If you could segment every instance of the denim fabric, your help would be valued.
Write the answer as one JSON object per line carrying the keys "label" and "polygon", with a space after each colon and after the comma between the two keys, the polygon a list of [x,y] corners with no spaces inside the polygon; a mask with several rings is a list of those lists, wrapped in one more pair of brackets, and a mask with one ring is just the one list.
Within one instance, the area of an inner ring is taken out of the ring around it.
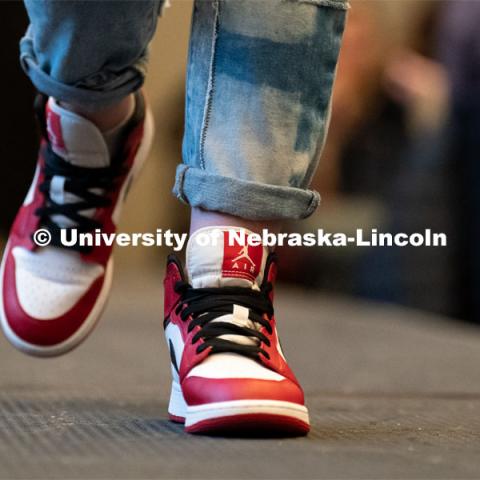
{"label": "denim fabric", "polygon": [[319,204],[319,194],[308,189],[324,143],[328,123],[331,92],[345,18],[346,3],[339,1],[268,1],[248,0],[214,1],[197,2],[194,8],[187,78],[185,133],[183,145],[183,164],[178,167],[174,194],[191,205],[253,219],[304,218],[311,214]]}
{"label": "denim fabric", "polygon": [[[250,219],[304,218],[311,214],[319,204],[319,193],[308,189],[324,143],[329,117],[331,92],[345,19],[347,0],[197,0],[194,7],[187,77],[185,133],[183,144],[183,164],[178,167],[174,192],[179,198],[193,206]],[[155,28],[156,18],[163,1],[125,1],[114,2],[86,1],[50,1],[26,0],[31,24],[21,44],[21,57],[24,68],[38,89],[60,100],[100,106],[116,100],[140,87],[143,81],[147,46]]]}
{"label": "denim fabric", "polygon": [[30,20],[30,25],[20,44],[20,57],[22,66],[38,90],[59,100],[82,104],[86,107],[98,108],[113,103],[142,86],[145,77],[147,58],[147,48],[156,28],[157,18],[164,0],[25,0],[25,4]]}

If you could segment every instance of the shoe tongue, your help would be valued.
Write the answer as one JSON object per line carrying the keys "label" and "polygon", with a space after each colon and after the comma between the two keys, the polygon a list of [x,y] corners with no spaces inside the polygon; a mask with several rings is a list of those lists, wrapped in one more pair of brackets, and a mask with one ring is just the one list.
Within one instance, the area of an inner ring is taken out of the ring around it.
{"label": "shoe tongue", "polygon": [[47,103],[46,114],[47,131],[50,143],[54,152],[72,165],[89,168],[98,168],[110,166],[110,158],[107,146],[101,132],[93,123],[77,114],[63,108],[51,97]]}
{"label": "shoe tongue", "polygon": [[258,290],[262,282],[266,260],[268,253],[267,248],[261,245],[250,246],[246,241],[253,232],[243,228],[233,227],[207,227],[196,231],[190,238],[186,249],[187,269],[191,285],[195,288],[237,286]]}

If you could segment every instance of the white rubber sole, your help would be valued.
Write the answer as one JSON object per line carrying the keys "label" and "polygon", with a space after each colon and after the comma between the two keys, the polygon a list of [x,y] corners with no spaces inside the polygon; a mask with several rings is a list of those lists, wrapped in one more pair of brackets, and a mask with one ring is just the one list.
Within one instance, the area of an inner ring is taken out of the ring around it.
{"label": "white rubber sole", "polygon": [[256,415],[277,416],[279,420],[287,418],[309,425],[309,416],[307,408],[304,406],[290,402],[271,400],[239,400],[222,402],[218,402],[194,406],[188,406],[183,396],[180,385],[173,380],[172,385],[168,412],[172,420],[179,422],[184,421],[186,429],[193,428],[198,424],[204,422],[245,415]]}
{"label": "white rubber sole", "polygon": [[[96,302],[89,315],[80,328],[71,337],[60,343],[52,346],[39,346],[25,341],[15,334],[8,323],[4,309],[3,300],[3,282],[6,257],[4,253],[0,269],[0,324],[7,339],[15,348],[29,355],[40,357],[53,357],[67,353],[83,342],[93,330],[100,318],[105,308],[110,293],[113,275],[113,257],[110,257],[105,270],[104,281],[99,295]],[[119,193],[119,201],[112,215],[118,221],[121,209],[128,193],[130,186],[137,177],[145,163],[153,141],[154,125],[152,112],[147,108],[145,119],[144,135],[137,152],[132,169],[125,180]],[[6,244],[5,253],[9,251],[9,243]]]}

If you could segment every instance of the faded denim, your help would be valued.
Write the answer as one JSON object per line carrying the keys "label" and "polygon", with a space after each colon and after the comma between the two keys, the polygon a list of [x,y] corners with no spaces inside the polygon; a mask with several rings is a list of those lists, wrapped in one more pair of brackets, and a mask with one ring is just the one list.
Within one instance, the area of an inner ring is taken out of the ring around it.
{"label": "faded denim", "polygon": [[[309,188],[325,139],[329,117],[331,93],[348,3],[342,0],[197,0],[194,7],[187,74],[185,130],[183,145],[183,164],[178,166],[174,190],[177,197],[193,206],[255,220],[308,217],[318,206],[320,195]],[[140,88],[144,80],[148,46],[164,1],[53,1],[25,0],[31,23],[21,43],[21,62],[26,72],[39,90],[60,100],[81,103],[94,108],[107,105]]]}

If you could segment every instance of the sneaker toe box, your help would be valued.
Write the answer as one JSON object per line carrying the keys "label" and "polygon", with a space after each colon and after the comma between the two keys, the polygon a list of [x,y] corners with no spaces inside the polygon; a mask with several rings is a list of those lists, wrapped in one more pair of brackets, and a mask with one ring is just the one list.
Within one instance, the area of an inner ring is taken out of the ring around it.
{"label": "sneaker toe box", "polygon": [[22,340],[35,345],[46,346],[58,344],[66,340],[79,330],[93,309],[100,293],[104,278],[104,268],[96,264],[82,264],[79,256],[68,255],[72,252],[60,252],[34,253],[18,247],[7,253],[3,275],[2,299],[4,320],[13,333]]}
{"label": "sneaker toe box", "polygon": [[258,362],[252,359],[233,354],[217,354],[209,357],[201,364],[195,367],[191,371],[181,383],[184,396],[188,405],[192,405],[239,400],[269,400],[289,402],[304,405],[304,395],[300,386],[295,382],[265,367]]}

